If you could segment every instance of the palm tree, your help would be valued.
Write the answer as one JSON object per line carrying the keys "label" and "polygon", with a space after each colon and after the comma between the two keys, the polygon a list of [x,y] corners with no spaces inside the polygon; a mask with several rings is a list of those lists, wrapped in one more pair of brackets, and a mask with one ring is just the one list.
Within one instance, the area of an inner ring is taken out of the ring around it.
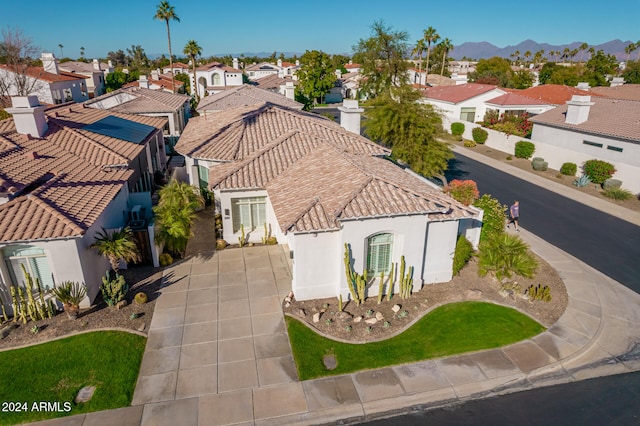
{"label": "palm tree", "polygon": [[627,53],[627,57],[626,62],[629,62],[629,60],[631,53],[635,51],[638,47],[635,43],[630,43],[629,45],[625,47],[624,51]]}
{"label": "palm tree", "polygon": [[429,26],[424,32],[424,39],[427,44],[427,55],[426,66],[425,70],[428,77],[429,71],[429,66],[430,52],[431,44],[437,42],[440,38],[436,31],[433,27]]}
{"label": "palm tree", "polygon": [[416,43],[416,44],[412,52],[413,55],[417,55],[419,59],[419,84],[421,80],[421,72],[422,56],[426,47],[425,40],[426,39],[419,39]]}
{"label": "palm tree", "polygon": [[61,60],[64,57],[63,52],[63,47],[65,47],[61,44],[58,44],[59,49],[60,47],[61,55]]}
{"label": "palm tree", "polygon": [[80,54],[81,58],[84,58],[85,54],[85,47],[80,47]]}
{"label": "palm tree", "polygon": [[581,55],[580,60],[581,64],[583,61],[583,57],[584,53],[588,48],[589,47],[587,43],[583,42],[580,46]]}
{"label": "palm tree", "polygon": [[568,47],[564,49],[562,53],[562,59],[565,61],[570,57],[571,51]]}
{"label": "palm tree", "polygon": [[447,54],[452,50],[453,50],[453,45],[451,40],[447,38],[445,38],[440,44],[443,50],[443,55],[441,72],[441,76],[443,76],[446,59]]}
{"label": "palm tree", "polygon": [[189,56],[191,60],[193,68],[193,85],[192,90],[197,100],[199,99],[199,95],[197,90],[196,71],[196,57],[202,54],[202,49],[195,40],[189,40],[185,46],[183,50],[184,54]]}
{"label": "palm tree", "polygon": [[95,249],[102,255],[108,258],[114,272],[118,275],[119,269],[119,263],[122,258],[127,262],[136,262],[141,260],[141,256],[134,240],[133,234],[129,226],[125,228],[109,233],[102,227],[102,232],[98,232],[96,236],[95,241],[90,247]]}
{"label": "palm tree", "polygon": [[532,55],[531,51],[527,50],[524,54],[525,60],[525,66],[527,66],[529,61],[529,59]]}
{"label": "palm tree", "polygon": [[174,20],[180,22],[179,18],[175,12],[174,8],[167,0],[163,0],[157,7],[156,13],[154,19],[165,21],[166,25],[168,39],[168,43],[170,66],[170,73],[172,81],[172,92],[175,93],[175,89],[174,80],[172,55],[171,42],[169,21]]}

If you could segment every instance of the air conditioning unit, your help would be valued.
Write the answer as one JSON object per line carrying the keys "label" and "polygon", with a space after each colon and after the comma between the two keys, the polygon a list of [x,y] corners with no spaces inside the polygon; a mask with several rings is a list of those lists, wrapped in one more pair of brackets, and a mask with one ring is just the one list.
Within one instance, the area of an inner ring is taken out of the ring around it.
{"label": "air conditioning unit", "polygon": [[129,220],[132,221],[139,221],[144,220],[144,216],[142,210],[142,206],[140,205],[135,205],[131,210],[129,213]]}

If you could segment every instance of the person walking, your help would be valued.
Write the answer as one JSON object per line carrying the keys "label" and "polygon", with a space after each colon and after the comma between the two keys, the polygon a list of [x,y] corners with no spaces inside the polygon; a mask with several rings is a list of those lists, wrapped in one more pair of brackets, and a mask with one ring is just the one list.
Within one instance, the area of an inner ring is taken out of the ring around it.
{"label": "person walking", "polygon": [[519,218],[519,201],[515,200],[513,204],[514,205],[511,205],[509,210],[510,214],[510,219],[509,223],[514,223],[516,233],[517,232],[519,232],[519,226],[518,222]]}

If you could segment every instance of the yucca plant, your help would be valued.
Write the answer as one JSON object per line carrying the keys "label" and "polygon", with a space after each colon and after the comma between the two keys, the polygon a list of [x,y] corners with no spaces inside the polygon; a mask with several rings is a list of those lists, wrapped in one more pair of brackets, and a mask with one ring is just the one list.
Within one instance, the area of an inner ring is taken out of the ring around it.
{"label": "yucca plant", "polygon": [[602,191],[602,194],[606,197],[617,200],[625,200],[630,199],[635,195],[628,190],[621,188],[612,187]]}
{"label": "yucca plant", "polygon": [[63,304],[66,314],[72,319],[76,319],[79,311],[79,306],[86,295],[86,287],[84,283],[81,283],[69,281],[65,281],[51,290],[52,294]]}
{"label": "yucca plant", "polygon": [[499,279],[510,277],[514,274],[530,278],[534,276],[538,266],[537,261],[528,250],[528,245],[515,235],[505,233],[481,243],[479,257],[479,273],[482,277],[488,273],[493,273]]}
{"label": "yucca plant", "polygon": [[122,229],[114,231],[110,233],[104,229],[96,234],[95,242],[90,247],[95,249],[102,255],[108,258],[112,269],[117,275],[119,272],[119,263],[121,258],[128,262],[136,262],[142,260],[131,230],[128,226]]}

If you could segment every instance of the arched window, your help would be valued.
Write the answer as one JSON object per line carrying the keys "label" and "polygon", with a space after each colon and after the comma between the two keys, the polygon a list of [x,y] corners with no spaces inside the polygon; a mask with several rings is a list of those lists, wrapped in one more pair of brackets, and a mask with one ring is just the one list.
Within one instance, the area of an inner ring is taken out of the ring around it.
{"label": "arched window", "polygon": [[220,74],[216,73],[212,75],[212,85],[215,86],[222,86]]}
{"label": "arched window", "polygon": [[393,234],[389,233],[381,233],[372,236],[367,239],[367,270],[369,274],[376,275],[383,271],[386,273],[390,271],[393,245]]}

